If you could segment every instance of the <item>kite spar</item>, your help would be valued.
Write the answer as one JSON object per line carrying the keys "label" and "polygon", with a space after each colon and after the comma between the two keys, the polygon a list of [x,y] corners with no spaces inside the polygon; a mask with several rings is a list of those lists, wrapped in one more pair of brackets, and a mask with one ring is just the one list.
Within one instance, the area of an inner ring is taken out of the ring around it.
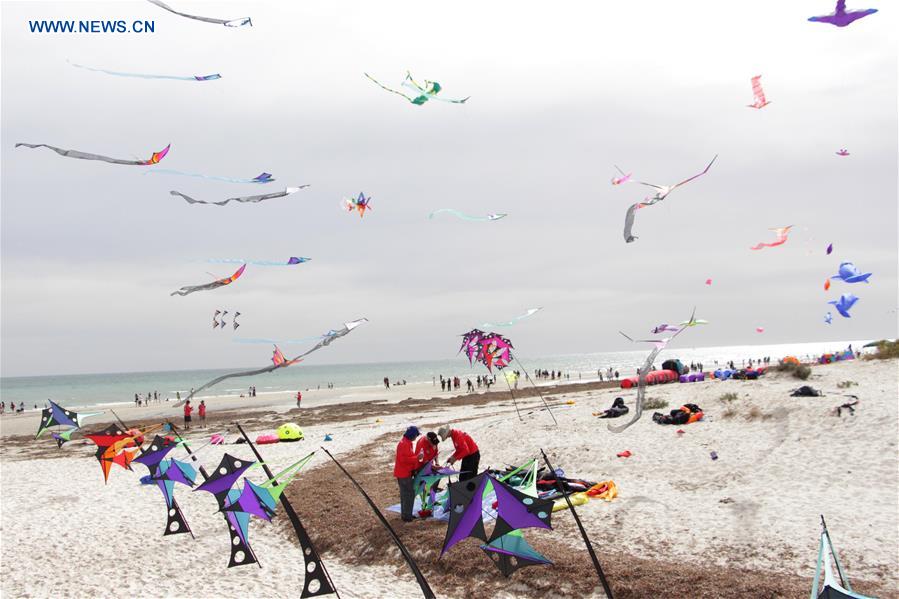
{"label": "kite spar", "polygon": [[362,487],[336,459],[328,450],[323,447],[321,449],[331,458],[338,467],[350,480],[364,498],[399,549],[416,578],[423,594],[426,599],[436,599],[436,595],[434,594],[412,556],[376,505]]}
{"label": "kite spar", "polygon": [[[302,550],[305,566],[305,577],[302,595],[302,599],[309,597],[334,593],[339,598],[337,591],[330,577],[298,515],[284,493],[280,494],[280,502],[292,524]],[[274,475],[249,437],[238,422],[234,422],[237,428],[261,465],[267,476],[277,485]]]}

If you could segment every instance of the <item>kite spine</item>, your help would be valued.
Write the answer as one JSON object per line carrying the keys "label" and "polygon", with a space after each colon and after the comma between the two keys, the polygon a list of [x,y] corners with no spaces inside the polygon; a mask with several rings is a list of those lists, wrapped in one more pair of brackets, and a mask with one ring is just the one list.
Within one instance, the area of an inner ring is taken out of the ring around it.
{"label": "kite spine", "polygon": [[[614,599],[610,587],[591,543],[570,499],[569,495],[565,493],[558,478],[556,478],[555,484],[559,492],[563,494],[568,508],[572,514],[575,520],[588,551],[605,593],[608,599]],[[548,460],[545,453],[541,448],[541,453],[545,463],[551,472],[555,472],[555,470]]]}
{"label": "kite spine", "polygon": [[[329,575],[299,517],[286,495],[282,493],[280,497],[280,501],[295,530],[304,557],[305,569],[304,585],[301,597],[305,598],[318,595],[336,594],[339,599],[339,595]],[[277,485],[277,480],[251,440],[239,423],[235,422],[236,427],[254,454],[266,474],[273,483]],[[315,591],[310,591],[309,587],[312,581],[318,581],[320,587]],[[314,564],[312,572],[309,569],[309,564]],[[320,573],[316,572],[320,567]]]}
{"label": "kite spine", "polygon": [[425,599],[436,599],[436,597],[408,550],[375,504],[369,496],[359,484],[328,450],[322,447],[321,449],[333,460],[338,467],[350,480],[367,502],[390,536],[401,552],[404,558],[415,576],[424,595]]}

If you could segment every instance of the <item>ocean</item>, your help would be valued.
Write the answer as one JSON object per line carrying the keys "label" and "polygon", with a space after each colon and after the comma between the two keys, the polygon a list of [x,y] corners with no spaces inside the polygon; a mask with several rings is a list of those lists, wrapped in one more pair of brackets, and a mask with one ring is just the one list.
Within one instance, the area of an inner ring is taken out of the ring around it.
{"label": "ocean", "polygon": [[[43,407],[46,399],[51,399],[69,408],[101,404],[132,404],[136,393],[144,397],[147,393],[158,392],[160,397],[174,398],[178,392],[183,396],[217,376],[242,369],[222,369],[16,377],[0,377],[0,401],[23,403],[30,409],[35,405]],[[431,383],[434,378],[458,376],[464,380],[487,372],[479,363],[470,368],[466,359],[461,357],[432,361],[315,365],[300,364],[255,377],[229,379],[195,396],[201,398],[245,393],[250,385],[255,385],[259,394],[323,388],[330,383],[340,389],[380,387],[385,376],[392,381],[405,380],[408,384]],[[769,345],[752,345],[699,348],[670,347],[659,356],[657,365],[669,358],[677,358],[686,363],[702,363],[706,370],[713,369],[717,359],[721,364],[731,359],[739,366],[741,361],[769,356],[774,360],[792,354],[802,359],[844,349],[850,344],[859,349],[866,341],[836,341]],[[622,377],[633,376],[649,350],[642,349],[637,351],[562,355],[520,359],[522,363],[513,363],[512,369],[526,370],[532,375],[537,368],[564,372],[572,381],[595,378],[599,368],[618,370]]]}

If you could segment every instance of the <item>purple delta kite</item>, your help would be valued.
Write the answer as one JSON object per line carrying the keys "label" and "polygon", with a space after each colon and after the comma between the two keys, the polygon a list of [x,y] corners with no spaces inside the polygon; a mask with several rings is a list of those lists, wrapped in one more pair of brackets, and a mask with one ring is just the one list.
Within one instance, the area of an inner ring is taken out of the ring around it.
{"label": "purple delta kite", "polygon": [[854,10],[846,11],[846,0],[837,0],[835,10],[833,13],[827,15],[815,16],[808,18],[808,21],[826,23],[839,27],[845,27],[857,20],[878,12],[877,9],[870,8],[868,9]]}
{"label": "purple delta kite", "polygon": [[54,437],[61,447],[64,442],[70,440],[71,433],[82,427],[82,420],[102,414],[104,412],[77,413],[63,408],[51,400],[48,400],[50,407],[43,409],[38,431],[35,437],[36,439],[50,428],[55,426],[68,427],[70,429],[58,434],[58,436],[64,439],[61,443],[55,433]]}
{"label": "purple delta kite", "polygon": [[237,502],[242,493],[233,487],[236,482],[255,462],[242,460],[225,453],[212,475],[193,490],[210,492],[216,499],[220,511],[224,511],[226,519],[229,524],[229,531],[231,536],[229,568],[258,562],[254,553],[248,541],[248,527],[250,514],[244,512],[224,510],[231,505]]}
{"label": "purple delta kite", "polygon": [[221,510],[227,512],[243,512],[270,521],[274,515],[276,506],[284,490],[298,473],[301,468],[315,455],[311,452],[309,455],[289,466],[259,485],[244,477],[244,486],[237,499]]}
{"label": "purple delta kite", "polygon": [[156,484],[162,493],[167,505],[167,520],[164,535],[187,533],[193,534],[174,496],[174,483],[179,482],[188,486],[193,486],[196,475],[196,471],[188,464],[175,460],[165,459],[169,453],[180,444],[156,435],[142,454],[132,461],[146,465],[150,474],[150,480]]}

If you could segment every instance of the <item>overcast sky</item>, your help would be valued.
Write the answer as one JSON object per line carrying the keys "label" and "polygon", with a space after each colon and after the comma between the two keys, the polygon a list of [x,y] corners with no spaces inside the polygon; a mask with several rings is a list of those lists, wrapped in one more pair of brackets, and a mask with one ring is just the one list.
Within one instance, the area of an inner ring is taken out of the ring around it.
{"label": "overcast sky", "polygon": [[[711,325],[691,331],[689,346],[896,337],[897,275],[897,21],[891,3],[863,0],[881,11],[842,29],[805,20],[833,10],[833,2],[527,2],[196,2],[169,0],[176,10],[222,18],[252,17],[254,26],[234,29],[178,17],[147,2],[2,2],[2,375],[208,368],[266,363],[267,346],[238,344],[210,326],[214,309],[240,310],[243,336],[293,338],[314,335],[364,315],[371,323],[315,357],[318,363],[452,358],[461,332],[484,321],[507,320],[537,305],[545,311],[506,332],[527,356],[633,348],[616,331],[645,335],[654,324],[684,320],[694,307]],[[161,167],[239,178],[270,172],[278,181],[263,187],[142,173],[149,168],[67,159],[45,150],[13,149],[16,142],[44,143],[125,158],[143,158],[171,143]],[[718,153],[710,173],[636,215],[636,243],[623,243],[625,209],[648,192],[641,185],[610,186],[615,163],[645,181],[668,185],[700,171]],[[29,19],[154,19],[153,34],[31,34]],[[210,258],[282,259],[308,255],[312,262],[289,268],[250,267],[233,286],[172,298],[171,290],[228,275],[237,267],[205,263]],[[408,68],[416,78],[438,80],[446,97],[472,97],[465,105],[432,102],[417,107],[374,86],[362,72],[398,87]],[[207,201],[300,185],[312,186],[292,196],[258,204],[190,205],[168,193],[175,189]],[[111,70],[180,75],[221,73],[221,80],[202,83],[122,78],[76,69],[65,61]],[[874,273],[870,284],[822,286],[843,259]],[[823,324],[828,300],[850,290],[861,298],[848,319]],[[489,223],[427,218],[438,207],[475,213],[508,212],[508,218]],[[363,191],[373,199],[364,220],[339,208],[340,200]],[[748,247],[774,238],[768,227],[796,225],[786,245],[753,253]],[[760,74],[771,105],[751,110],[750,77]]]}

